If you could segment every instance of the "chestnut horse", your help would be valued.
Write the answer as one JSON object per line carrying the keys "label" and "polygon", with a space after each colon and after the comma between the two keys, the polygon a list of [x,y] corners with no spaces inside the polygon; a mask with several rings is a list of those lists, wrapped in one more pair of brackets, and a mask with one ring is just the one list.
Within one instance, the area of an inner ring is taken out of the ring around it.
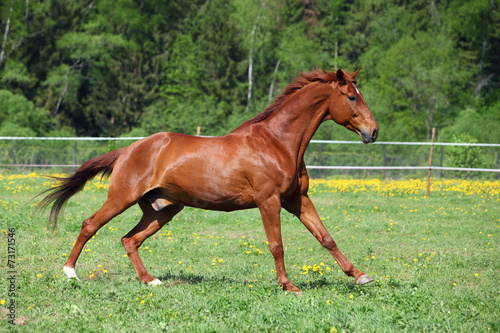
{"label": "chestnut horse", "polygon": [[122,238],[122,244],[141,282],[151,285],[162,283],[148,273],[139,256],[138,249],[145,240],[159,230],[186,206],[196,207],[210,210],[231,211],[258,207],[261,215],[271,254],[274,258],[279,285],[285,290],[301,294],[301,290],[291,283],[285,269],[281,231],[280,212],[282,208],[295,215],[331,254],[346,275],[353,277],[359,286],[374,280],[358,269],[345,257],[323,225],[308,195],[309,180],[303,157],[308,144],[316,130],[323,121],[331,119],[359,135],[364,143],[374,143],[378,134],[378,126],[356,86],[356,79],[359,69],[351,74],[340,69],[333,72],[317,70],[303,74],[289,85],[262,113],[247,121],[228,134],[220,137],[206,138],[173,133],[158,133],[137,141],[125,148],[115,150],[85,162],[71,177],[59,179],[58,185],[45,192],[50,192],[40,203],[39,208],[44,209],[54,201],[48,223],[53,219],[55,228],[60,210],[69,198],[82,189],[87,182],[101,172],[111,177],[107,198],[102,207],[83,222],[80,233],[63,270],[67,278],[77,278],[74,267],[85,243],[102,227],[112,219],[133,205],[138,203],[144,214],[137,225]]}

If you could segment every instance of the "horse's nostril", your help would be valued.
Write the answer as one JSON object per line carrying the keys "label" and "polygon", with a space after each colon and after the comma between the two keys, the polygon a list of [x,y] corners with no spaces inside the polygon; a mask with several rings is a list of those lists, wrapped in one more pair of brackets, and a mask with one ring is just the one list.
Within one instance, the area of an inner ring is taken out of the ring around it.
{"label": "horse's nostril", "polygon": [[372,138],[376,139],[374,138],[376,138],[378,133],[377,134],[377,129],[374,129],[372,133]]}

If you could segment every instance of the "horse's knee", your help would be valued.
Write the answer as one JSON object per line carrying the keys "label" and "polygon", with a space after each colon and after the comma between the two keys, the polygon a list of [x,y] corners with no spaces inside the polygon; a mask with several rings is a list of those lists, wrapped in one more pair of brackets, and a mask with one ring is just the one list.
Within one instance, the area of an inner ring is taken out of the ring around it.
{"label": "horse's knee", "polygon": [[320,240],[320,241],[323,247],[324,247],[328,250],[332,250],[337,247],[336,243],[330,235],[327,235]]}
{"label": "horse's knee", "polygon": [[278,243],[270,243],[269,246],[270,251],[274,258],[281,258],[284,256],[284,252],[282,244]]}

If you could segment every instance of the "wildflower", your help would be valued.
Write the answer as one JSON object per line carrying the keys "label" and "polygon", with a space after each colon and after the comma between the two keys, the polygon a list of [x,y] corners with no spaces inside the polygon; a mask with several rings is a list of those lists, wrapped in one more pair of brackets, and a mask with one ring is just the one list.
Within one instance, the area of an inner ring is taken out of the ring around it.
{"label": "wildflower", "polygon": [[1,305],[3,305],[7,302],[6,301],[2,299],[0,302]]}

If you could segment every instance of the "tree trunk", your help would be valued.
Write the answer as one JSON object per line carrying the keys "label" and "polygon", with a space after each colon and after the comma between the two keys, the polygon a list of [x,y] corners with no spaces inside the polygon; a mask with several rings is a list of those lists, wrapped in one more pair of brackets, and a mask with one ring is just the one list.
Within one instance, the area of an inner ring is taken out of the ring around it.
{"label": "tree trunk", "polygon": [[10,29],[11,13],[12,15],[14,0],[11,0],[11,1],[8,18],[7,19],[5,31],[1,49],[0,54],[0,67],[5,58],[5,46]]}
{"label": "tree trunk", "polygon": [[486,26],[485,33],[482,43],[480,57],[478,73],[476,84],[476,87],[474,92],[474,96],[478,96],[477,95],[481,89],[483,87],[488,84],[488,79],[485,80],[482,76],[483,67],[487,41],[488,33],[488,28],[490,20],[492,9],[494,5],[494,0],[490,0],[490,7],[488,11],[486,22]]}
{"label": "tree trunk", "polygon": [[262,9],[266,3],[262,2],[260,8],[258,12],[257,17],[251,32],[251,38],[250,43],[251,45],[249,55],[249,59],[248,76],[249,84],[247,96],[247,104],[245,110],[246,113],[249,110],[251,101],[252,94],[253,80],[253,56],[255,40],[255,33],[258,27],[260,19]]}
{"label": "tree trunk", "polygon": [[271,84],[269,91],[269,99],[268,97],[269,102],[271,101],[273,96],[274,86],[276,78],[276,77],[280,63],[280,60],[278,59],[277,63],[276,63]]}

